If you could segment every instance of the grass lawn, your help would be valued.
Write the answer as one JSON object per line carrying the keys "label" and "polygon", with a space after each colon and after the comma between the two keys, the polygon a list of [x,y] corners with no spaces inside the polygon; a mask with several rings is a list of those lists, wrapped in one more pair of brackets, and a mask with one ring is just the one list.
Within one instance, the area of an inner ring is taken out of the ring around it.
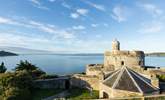
{"label": "grass lawn", "polygon": [[165,97],[154,97],[156,98],[153,97],[151,98],[145,98],[145,100],[165,100]]}
{"label": "grass lawn", "polygon": [[68,96],[67,99],[76,100],[89,99],[98,99],[99,97],[99,92],[94,90],[93,89],[92,96],[89,91],[90,90],[85,89],[73,88],[74,89],[70,89],[69,92],[71,95]]}
{"label": "grass lawn", "polygon": [[34,89],[33,95],[33,99],[31,100],[40,100],[47,97],[52,96],[63,91],[63,89],[36,89],[35,91]]}
{"label": "grass lawn", "polygon": [[2,96],[0,94],[0,100],[3,100]]}

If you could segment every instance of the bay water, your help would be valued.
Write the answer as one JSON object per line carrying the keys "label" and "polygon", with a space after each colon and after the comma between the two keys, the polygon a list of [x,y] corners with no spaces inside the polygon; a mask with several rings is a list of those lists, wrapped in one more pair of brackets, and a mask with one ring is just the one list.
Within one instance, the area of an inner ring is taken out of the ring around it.
{"label": "bay water", "polygon": [[[57,55],[53,54],[43,55],[37,55],[33,54],[35,55],[26,55],[12,56],[0,57],[0,62],[4,62],[6,67],[7,67],[8,71],[12,71],[15,67],[20,61],[21,60],[26,60],[35,65],[41,69],[49,74],[54,74],[63,75],[76,73],[80,73],[85,72],[86,66],[88,64],[99,64],[103,63],[104,58],[103,55],[82,55]],[[151,66],[164,67],[165,69],[165,57],[145,57],[145,65]]]}

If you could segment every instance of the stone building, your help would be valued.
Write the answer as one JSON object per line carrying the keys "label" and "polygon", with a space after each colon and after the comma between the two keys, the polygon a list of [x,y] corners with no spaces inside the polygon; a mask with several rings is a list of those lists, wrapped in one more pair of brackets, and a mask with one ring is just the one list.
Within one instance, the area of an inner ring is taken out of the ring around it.
{"label": "stone building", "polygon": [[72,86],[76,86],[84,88],[91,88],[100,92],[100,98],[111,98],[126,97],[130,97],[134,96],[138,97],[142,97],[146,95],[157,94],[159,93],[159,81],[154,75],[149,72],[152,70],[156,70],[154,69],[147,69],[146,71],[145,60],[145,55],[143,51],[130,51],[120,50],[120,42],[116,40],[115,40],[113,41],[112,42],[112,50],[110,51],[106,51],[104,54],[104,64],[90,64],[86,66],[86,73],[85,75],[79,74],[75,74],[71,79],[71,84]]}
{"label": "stone building", "polygon": [[[131,67],[135,67],[133,68],[138,69],[144,66],[145,66],[145,55],[143,51],[132,51],[120,50],[120,42],[116,40],[115,40],[113,41],[112,42],[112,51],[106,51],[104,54],[104,64],[93,64],[87,65],[86,74],[89,75],[98,75],[99,71],[107,72],[115,70],[123,66]],[[101,67],[101,71],[100,69]]]}
{"label": "stone building", "polygon": [[151,94],[159,94],[159,88],[158,86],[154,86],[151,82],[151,80],[143,76],[129,68],[125,66],[121,67],[123,68],[119,68],[119,69],[112,72],[106,77],[105,78],[101,83],[100,81],[100,90],[99,88],[100,94],[100,98],[112,98],[116,97],[120,98],[125,97],[136,97],[143,96]]}

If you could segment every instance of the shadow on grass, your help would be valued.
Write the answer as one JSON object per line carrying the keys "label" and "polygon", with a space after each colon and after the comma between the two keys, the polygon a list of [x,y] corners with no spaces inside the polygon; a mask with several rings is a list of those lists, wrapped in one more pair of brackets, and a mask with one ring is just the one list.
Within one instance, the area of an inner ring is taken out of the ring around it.
{"label": "shadow on grass", "polygon": [[33,97],[32,95],[33,99],[31,100],[42,100],[42,99],[47,97],[52,96],[59,93],[63,91],[65,89],[34,89],[33,92]]}

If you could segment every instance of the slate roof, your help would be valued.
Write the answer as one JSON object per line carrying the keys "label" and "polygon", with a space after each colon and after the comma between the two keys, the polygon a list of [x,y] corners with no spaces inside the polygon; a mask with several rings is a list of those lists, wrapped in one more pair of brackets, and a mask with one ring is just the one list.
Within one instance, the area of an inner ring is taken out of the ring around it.
{"label": "slate roof", "polygon": [[103,82],[103,84],[104,84],[114,89],[116,89],[130,91],[134,92],[147,93],[153,92],[158,90],[158,88],[151,85],[150,79],[147,78],[143,76],[129,68],[125,66],[121,67],[123,68],[118,69],[118,70],[113,72],[110,74],[109,75]]}

